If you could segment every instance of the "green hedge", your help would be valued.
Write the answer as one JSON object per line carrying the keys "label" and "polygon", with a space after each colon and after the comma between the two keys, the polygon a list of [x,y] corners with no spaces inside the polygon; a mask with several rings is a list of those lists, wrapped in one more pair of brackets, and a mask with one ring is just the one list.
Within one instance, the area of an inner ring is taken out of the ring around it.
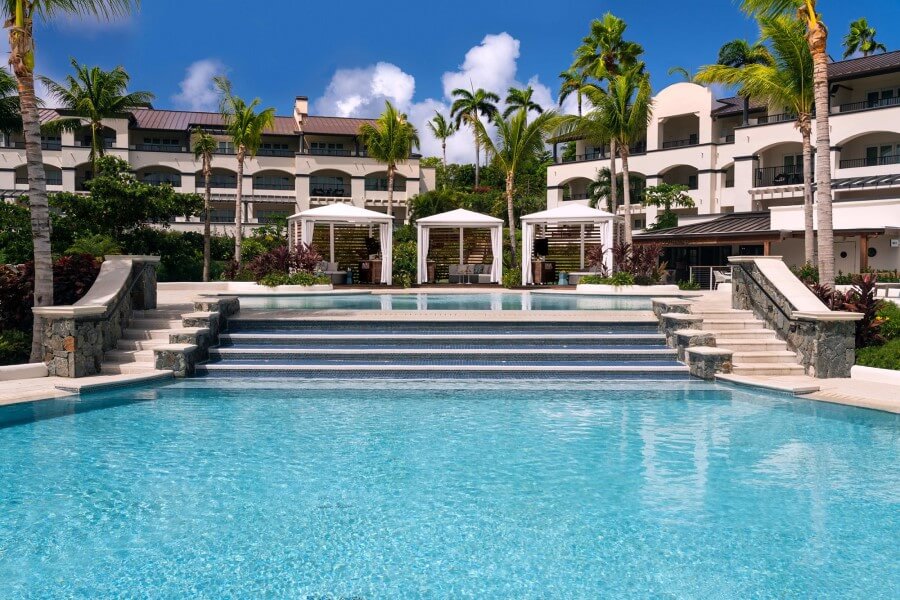
{"label": "green hedge", "polygon": [[28,362],[31,348],[31,333],[13,329],[0,332],[0,366],[7,365],[19,364]]}
{"label": "green hedge", "polygon": [[880,346],[874,346],[857,350],[856,357],[856,363],[859,365],[887,369],[900,370],[900,338],[896,338]]}

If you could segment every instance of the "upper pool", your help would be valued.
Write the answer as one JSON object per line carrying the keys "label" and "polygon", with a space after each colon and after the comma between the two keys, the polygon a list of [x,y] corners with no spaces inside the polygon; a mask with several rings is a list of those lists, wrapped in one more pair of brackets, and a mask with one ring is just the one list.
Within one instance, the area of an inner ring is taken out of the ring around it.
{"label": "upper pool", "polygon": [[527,310],[546,311],[603,310],[649,310],[651,306],[650,298],[621,296],[594,296],[569,294],[517,292],[469,293],[430,293],[332,294],[284,296],[240,296],[241,308],[256,309],[415,311],[426,310],[514,311]]}
{"label": "upper pool", "polygon": [[188,381],[155,388],[128,388],[72,399],[0,409],[0,598],[814,598],[900,598],[897,541],[900,537],[899,416],[702,383],[640,382],[625,384],[478,382],[271,381],[242,379]]}

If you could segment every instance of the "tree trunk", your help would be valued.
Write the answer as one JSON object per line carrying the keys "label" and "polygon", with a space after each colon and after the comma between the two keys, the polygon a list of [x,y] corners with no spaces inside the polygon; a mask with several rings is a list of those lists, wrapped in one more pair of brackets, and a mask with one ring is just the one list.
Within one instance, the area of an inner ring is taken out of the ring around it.
{"label": "tree trunk", "polygon": [[387,208],[387,212],[388,216],[393,216],[393,195],[394,175],[394,171],[395,167],[392,165],[388,165],[387,197],[388,201]]}
{"label": "tree trunk", "polygon": [[211,203],[211,166],[209,156],[203,156],[203,171],[205,183],[204,216],[204,238],[203,261],[203,281],[207,283],[210,279],[211,255],[210,207]]}
{"label": "tree trunk", "polygon": [[446,139],[445,137],[442,141],[442,152],[443,156],[442,161],[443,166],[446,167],[447,163],[446,156]]}
{"label": "tree trunk", "polygon": [[582,94],[580,90],[577,93],[577,104],[578,116],[582,118]]}
{"label": "tree trunk", "polygon": [[238,150],[237,157],[236,198],[235,215],[235,252],[234,259],[237,265],[238,272],[241,267],[241,255],[243,220],[242,194],[243,188],[243,174],[245,153],[245,149],[242,145]]}
{"label": "tree trunk", "polygon": [[610,199],[611,211],[614,215],[617,211],[618,201],[618,191],[616,167],[615,161],[616,155],[618,149],[615,140],[610,140]]}
{"label": "tree trunk", "polygon": [[808,32],[807,37],[814,63],[814,83],[816,118],[816,194],[818,226],[818,259],[820,283],[830,289],[834,288],[834,244],[832,214],[832,187],[829,118],[830,103],[827,71],[828,57],[826,52],[827,30],[820,24]]}
{"label": "tree trunk", "polygon": [[[31,23],[19,11],[16,16],[16,26],[10,28],[10,44],[11,52],[9,61],[17,80],[25,146],[27,175],[29,183],[29,200],[34,251],[34,282],[33,307],[53,305],[53,275],[50,237],[51,230],[45,172],[42,153],[39,116],[34,88],[33,55],[29,57],[32,41]],[[35,315],[32,333],[31,363],[43,361],[42,348],[43,326],[42,319]]]}
{"label": "tree trunk", "polygon": [[479,148],[480,146],[478,138],[478,131],[477,124],[478,120],[476,116],[474,124],[472,124],[475,138],[475,188],[479,188],[480,174],[480,153]]}
{"label": "tree trunk", "polygon": [[801,115],[799,123],[803,142],[803,170],[804,192],[804,230],[805,264],[816,265],[815,233],[814,228],[812,180],[813,179],[812,162],[811,127],[811,115]]}
{"label": "tree trunk", "polygon": [[513,265],[515,265],[517,256],[516,231],[514,216],[514,205],[513,201],[514,181],[513,173],[511,170],[507,172],[506,181],[506,188],[507,204],[509,227],[508,227]]}
{"label": "tree trunk", "polygon": [[630,183],[629,178],[628,155],[629,151],[627,145],[623,144],[620,148],[620,153],[622,160],[623,184],[624,206],[625,217],[624,226],[624,241],[627,245],[632,243],[632,218],[630,209],[631,205],[630,198]]}

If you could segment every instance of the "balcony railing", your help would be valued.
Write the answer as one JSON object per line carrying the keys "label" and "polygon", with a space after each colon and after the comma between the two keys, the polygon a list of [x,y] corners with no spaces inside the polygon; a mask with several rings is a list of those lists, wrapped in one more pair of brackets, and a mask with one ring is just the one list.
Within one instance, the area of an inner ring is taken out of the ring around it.
{"label": "balcony railing", "polygon": [[735,141],[735,134],[730,134],[722,137],[720,143],[728,144],[736,142]]}
{"label": "balcony railing", "polygon": [[290,157],[295,155],[295,151],[288,149],[266,148],[259,148],[257,152],[257,156],[275,156]]}
{"label": "balcony railing", "polygon": [[174,175],[173,176],[165,175],[163,176],[147,176],[142,179],[142,182],[151,185],[162,185],[167,184],[176,187],[181,187],[182,181],[180,176]]}
{"label": "balcony railing", "polygon": [[803,172],[802,165],[797,165],[793,166],[781,166],[762,168],[756,169],[756,174],[754,187],[763,187],[793,185],[799,185],[803,184]]}
{"label": "balcony railing", "polygon": [[591,152],[589,153],[572,155],[567,157],[565,156],[561,157],[560,162],[565,163],[579,162],[603,159],[603,158],[607,158],[605,153],[599,152]]}
{"label": "balcony railing", "polygon": [[868,167],[886,165],[900,164],[900,154],[895,155],[889,155],[878,157],[869,157],[857,159],[851,159],[841,160],[839,164],[839,168],[853,168]]}
{"label": "balcony railing", "polygon": [[[62,185],[62,174],[56,175],[48,175],[46,178],[46,185]],[[27,185],[29,181],[27,176],[23,177],[15,177],[15,184],[23,184]]]}
{"label": "balcony railing", "polygon": [[310,195],[318,197],[350,197],[350,191],[348,188],[338,187],[329,188],[319,187],[310,188]]}
{"label": "balcony railing", "polygon": [[135,144],[135,150],[140,151],[163,152],[183,152],[187,150],[180,145],[166,144]]}
{"label": "balcony railing", "polygon": [[900,97],[894,97],[892,98],[888,98],[876,100],[869,100],[861,102],[847,103],[839,105],[838,112],[851,112],[867,110],[884,107],[900,105]]}
{"label": "balcony railing", "polygon": [[696,135],[691,135],[689,138],[676,140],[672,140],[664,141],[662,145],[662,149],[676,148],[697,145],[699,142],[699,137]]}
{"label": "balcony railing", "polygon": [[219,147],[214,150],[214,154],[225,155],[235,155],[237,151],[233,148],[229,147]]}
{"label": "balcony railing", "polygon": [[780,113],[782,114],[764,115],[757,118],[755,124],[758,125],[762,125],[793,121],[797,119],[796,115],[789,113]]}
{"label": "balcony railing", "polygon": [[62,146],[60,140],[42,140],[41,145],[42,149],[47,150],[60,150]]}
{"label": "balcony railing", "polygon": [[564,201],[575,200],[584,200],[590,198],[589,194],[585,193],[576,193],[564,195],[563,199]]}
{"label": "balcony railing", "polygon": [[260,190],[294,190],[295,188],[294,182],[262,182],[258,181],[254,183],[254,188]]}
{"label": "balcony railing", "polygon": [[318,148],[308,148],[304,153],[306,154],[324,156],[337,156],[348,157],[353,154],[350,150],[344,149]]}

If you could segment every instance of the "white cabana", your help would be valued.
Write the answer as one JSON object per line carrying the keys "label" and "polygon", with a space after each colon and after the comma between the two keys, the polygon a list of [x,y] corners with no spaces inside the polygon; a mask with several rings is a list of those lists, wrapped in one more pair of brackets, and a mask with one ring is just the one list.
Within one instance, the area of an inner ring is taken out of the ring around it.
{"label": "white cabana", "polygon": [[427,280],[427,258],[429,249],[430,233],[431,228],[446,228],[459,229],[459,264],[464,264],[463,247],[464,229],[490,229],[491,233],[492,250],[493,258],[491,272],[491,283],[497,283],[501,282],[503,253],[502,246],[502,237],[503,223],[502,219],[463,209],[457,209],[450,211],[416,220],[418,236],[417,253],[417,282],[421,284]]}
{"label": "white cabana", "polygon": [[601,240],[604,250],[603,260],[607,269],[612,273],[612,250],[614,231],[614,223],[619,217],[611,213],[581,204],[567,204],[559,207],[527,215],[521,217],[522,229],[522,281],[523,285],[533,284],[532,260],[533,248],[536,226],[541,225],[547,226],[558,225],[580,225],[580,265],[583,270],[585,266],[585,225],[601,225]]}
{"label": "white cabana", "polygon": [[334,262],[334,225],[379,225],[380,248],[382,264],[381,281],[389,286],[392,282],[392,258],[393,216],[342,203],[335,203],[303,211],[288,218],[288,230],[289,246],[294,247],[298,241],[308,245],[312,243],[315,224],[329,225],[330,253],[330,262]]}

